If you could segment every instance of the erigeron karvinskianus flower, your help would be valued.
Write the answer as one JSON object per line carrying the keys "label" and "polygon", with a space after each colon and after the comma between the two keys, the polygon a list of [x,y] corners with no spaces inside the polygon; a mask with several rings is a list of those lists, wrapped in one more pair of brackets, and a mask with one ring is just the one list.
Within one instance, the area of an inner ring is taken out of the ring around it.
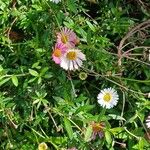
{"label": "erigeron karvinskianus flower", "polygon": [[57,33],[57,43],[61,43],[68,47],[68,48],[72,48],[75,47],[76,44],[78,44],[79,40],[76,35],[72,30],[65,27],[66,28],[62,28],[61,31],[62,32]]}
{"label": "erigeron karvinskianus flower", "polygon": [[63,69],[68,70],[75,70],[80,68],[78,67],[81,67],[83,63],[83,60],[86,60],[86,58],[84,54],[78,49],[77,49],[73,48],[75,49],[70,49],[64,54],[65,55],[61,57],[61,60],[60,65]]}
{"label": "erigeron karvinskianus flower", "polygon": [[40,143],[38,146],[38,150],[47,150],[48,148],[47,144],[44,142]]}
{"label": "erigeron karvinskianus flower", "polygon": [[56,3],[56,4],[62,1],[60,0],[49,0],[52,2]]}
{"label": "erigeron karvinskianus flower", "polygon": [[104,137],[104,133],[103,128],[104,130],[105,124],[103,122],[97,123],[93,122],[91,123],[92,131],[92,135],[91,139],[94,140],[95,140],[97,135],[100,137],[98,138],[100,138]]}
{"label": "erigeron karvinskianus flower", "polygon": [[112,88],[107,88],[103,90],[101,90],[101,91],[98,95],[97,100],[98,98],[98,103],[103,107],[107,109],[109,109],[117,105],[117,104],[119,97],[116,90]]}
{"label": "erigeron karvinskianus flower", "polygon": [[60,64],[61,60],[60,57],[61,59],[62,55],[64,55],[67,50],[67,47],[61,43],[56,43],[56,44],[53,50],[52,57],[53,61],[57,64]]}
{"label": "erigeron karvinskianus flower", "polygon": [[146,124],[147,128],[150,128],[150,115],[149,115],[146,120]]}

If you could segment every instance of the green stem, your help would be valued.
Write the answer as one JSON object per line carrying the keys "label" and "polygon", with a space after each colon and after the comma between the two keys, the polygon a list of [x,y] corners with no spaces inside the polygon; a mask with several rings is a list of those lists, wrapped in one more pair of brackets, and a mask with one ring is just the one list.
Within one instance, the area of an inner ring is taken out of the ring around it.
{"label": "green stem", "polygon": [[44,0],[48,7],[51,9],[55,19],[60,30],[61,32],[61,27],[57,18],[54,12],[53,11],[52,7],[47,3],[48,2]]}
{"label": "green stem", "polygon": [[139,137],[135,135],[128,130],[126,129],[128,128],[124,127],[125,131],[130,135],[134,137],[139,140],[140,140],[141,137]]}
{"label": "green stem", "polygon": [[133,81],[134,82],[145,83],[149,83],[150,81],[150,80],[139,80],[135,79],[127,78],[116,76],[110,76],[110,77],[119,79],[124,80]]}
{"label": "green stem", "polygon": [[53,145],[56,150],[58,150],[58,146],[51,141],[49,137],[45,136],[47,137],[45,137],[41,134],[32,128],[30,126],[26,125],[27,126],[35,133],[41,137],[41,138],[46,139],[44,138],[48,139],[48,143],[49,142]]}

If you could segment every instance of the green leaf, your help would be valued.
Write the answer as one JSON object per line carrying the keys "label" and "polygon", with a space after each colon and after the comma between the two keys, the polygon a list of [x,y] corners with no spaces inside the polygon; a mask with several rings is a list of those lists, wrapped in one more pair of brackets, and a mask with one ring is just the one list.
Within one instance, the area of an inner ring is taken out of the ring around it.
{"label": "green leaf", "polygon": [[145,142],[143,138],[142,137],[139,141],[139,149],[141,150],[145,149],[144,148],[145,143],[143,142]]}
{"label": "green leaf", "polygon": [[37,76],[36,77],[39,75],[38,72],[32,69],[29,69],[29,73],[33,76]]}
{"label": "green leaf", "polygon": [[47,139],[49,140],[55,143],[55,144],[59,144],[59,145],[65,142],[67,142],[68,138],[66,137],[55,137],[51,136]]}
{"label": "green leaf", "polygon": [[111,145],[112,141],[111,135],[109,131],[105,131],[105,137],[108,145]]}
{"label": "green leaf", "polygon": [[126,121],[125,118],[122,117],[118,115],[112,114],[107,115],[109,116],[116,120],[121,120]]}
{"label": "green leaf", "polygon": [[91,30],[89,29],[88,28],[87,35],[87,42],[89,46],[91,43],[91,36],[92,38],[91,34]]}
{"label": "green leaf", "polygon": [[16,76],[14,74],[11,78],[13,84],[17,87],[18,85],[18,80]]}
{"label": "green leaf", "polygon": [[30,83],[34,82],[37,78],[38,77],[36,77],[35,77],[31,79],[27,82]]}
{"label": "green leaf", "polygon": [[37,108],[38,110],[41,105],[41,101],[39,101],[39,103],[37,104]]}
{"label": "green leaf", "polygon": [[94,109],[95,105],[84,105],[86,106],[81,106],[76,110],[75,114],[77,114],[82,111],[87,112]]}
{"label": "green leaf", "polygon": [[47,72],[49,68],[47,67],[45,67],[41,70],[40,75],[41,76],[42,76]]}
{"label": "green leaf", "polygon": [[76,5],[75,0],[67,0],[67,3],[68,7],[72,12],[77,13],[77,9]]}
{"label": "green leaf", "polygon": [[0,72],[3,71],[3,68],[0,64]]}
{"label": "green leaf", "polygon": [[7,79],[2,79],[4,80],[0,81],[0,86],[7,82],[7,80],[8,82],[10,78],[5,78]]}
{"label": "green leaf", "polygon": [[86,128],[86,130],[84,139],[87,143],[88,142],[91,140],[92,132],[92,127],[90,126]]}
{"label": "green leaf", "polygon": [[65,116],[64,121],[65,128],[70,139],[74,138],[73,137],[73,132],[71,124],[69,120],[68,120]]}
{"label": "green leaf", "polygon": [[36,99],[33,103],[33,105],[39,102],[39,99]]}
{"label": "green leaf", "polygon": [[94,32],[97,30],[95,28],[92,24],[92,23],[87,20],[86,21],[86,22],[90,29]]}
{"label": "green leaf", "polygon": [[81,35],[85,42],[87,42],[87,32],[85,31],[81,28],[78,29],[80,30],[76,31]]}
{"label": "green leaf", "polygon": [[42,78],[40,76],[38,79],[38,84],[40,84],[42,80]]}
{"label": "green leaf", "polygon": [[32,67],[33,68],[38,68],[39,67],[39,63],[41,62],[37,62],[33,64]]}
{"label": "green leaf", "polygon": [[116,133],[124,131],[124,128],[122,127],[116,127],[109,130],[114,134],[116,134]]}

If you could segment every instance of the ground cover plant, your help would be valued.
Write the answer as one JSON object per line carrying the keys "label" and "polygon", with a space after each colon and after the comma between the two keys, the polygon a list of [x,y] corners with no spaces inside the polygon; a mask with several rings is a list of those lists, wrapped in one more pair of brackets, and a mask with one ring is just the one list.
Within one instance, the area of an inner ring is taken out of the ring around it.
{"label": "ground cover plant", "polygon": [[149,0],[49,0],[0,0],[0,149],[3,150],[94,150],[118,150],[122,149],[133,150],[150,150],[150,47],[150,4]]}

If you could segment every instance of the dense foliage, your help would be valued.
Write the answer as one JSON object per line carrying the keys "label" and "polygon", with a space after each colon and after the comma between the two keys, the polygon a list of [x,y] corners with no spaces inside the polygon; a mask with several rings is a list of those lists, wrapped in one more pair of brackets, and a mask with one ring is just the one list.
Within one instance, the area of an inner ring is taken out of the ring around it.
{"label": "dense foliage", "polygon": [[[11,149],[16,150],[37,150],[40,143],[45,142],[50,150],[63,150],[75,147],[79,150],[98,150],[105,149],[111,150],[124,149],[135,150],[150,149],[150,132],[146,127],[145,122],[150,110],[150,102],[148,97],[150,92],[150,19],[150,4],[149,0],[69,0],[63,0],[57,4],[48,0],[0,0],[0,149],[3,150]],[[56,41],[56,35],[63,26],[73,30],[80,40],[78,47],[86,56],[86,60],[81,68],[76,71],[66,71],[58,65],[52,60],[52,55],[54,44]],[[117,105],[110,109],[106,109],[99,105],[97,101],[97,96],[102,89],[112,87],[117,91],[119,98]],[[101,137],[92,138],[93,132],[99,132],[99,129],[92,127],[98,122],[104,135]]]}

